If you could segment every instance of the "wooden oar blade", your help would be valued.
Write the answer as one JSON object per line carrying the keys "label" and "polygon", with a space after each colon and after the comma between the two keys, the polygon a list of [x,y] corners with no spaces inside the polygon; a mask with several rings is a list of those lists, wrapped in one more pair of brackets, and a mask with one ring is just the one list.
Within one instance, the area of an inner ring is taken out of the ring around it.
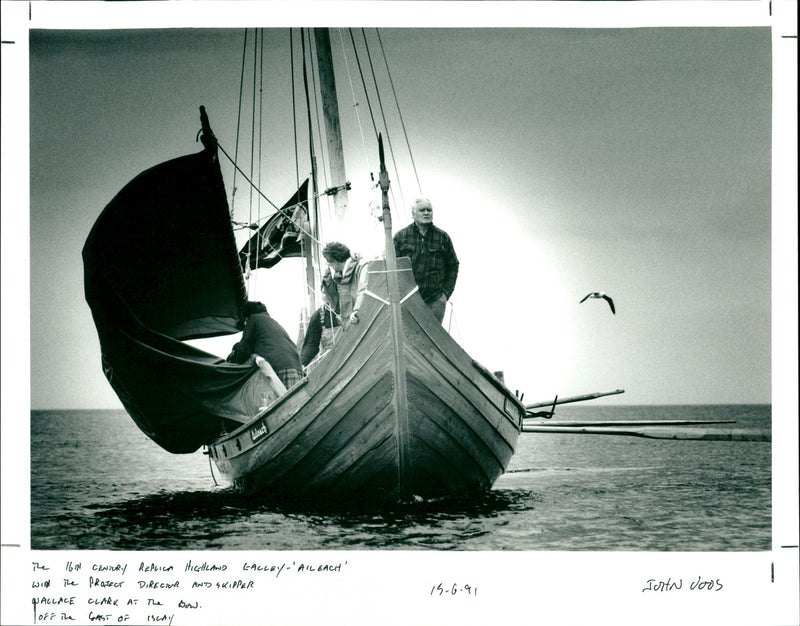
{"label": "wooden oar blade", "polygon": [[522,433],[572,434],[629,436],[654,439],[689,440],[736,441],[771,441],[770,435],[766,433],[756,433],[745,431],[729,431],[685,428],[681,429],[672,427],[645,427],[639,430],[623,428],[604,428],[544,425],[525,424],[522,429]]}
{"label": "wooden oar blade", "polygon": [[623,388],[606,392],[599,392],[563,398],[559,399],[557,395],[555,401],[549,400],[525,405],[526,409],[530,409],[558,404],[563,404],[589,400],[612,395],[624,393]]}

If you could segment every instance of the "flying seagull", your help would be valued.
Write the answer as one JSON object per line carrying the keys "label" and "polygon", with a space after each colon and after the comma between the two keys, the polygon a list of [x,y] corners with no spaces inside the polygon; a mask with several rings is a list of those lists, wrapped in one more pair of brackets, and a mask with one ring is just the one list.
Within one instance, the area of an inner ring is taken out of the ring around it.
{"label": "flying seagull", "polygon": [[585,302],[588,298],[601,298],[606,300],[611,308],[612,314],[615,314],[615,307],[612,299],[607,295],[603,292],[591,292],[584,297],[580,302],[581,303]]}

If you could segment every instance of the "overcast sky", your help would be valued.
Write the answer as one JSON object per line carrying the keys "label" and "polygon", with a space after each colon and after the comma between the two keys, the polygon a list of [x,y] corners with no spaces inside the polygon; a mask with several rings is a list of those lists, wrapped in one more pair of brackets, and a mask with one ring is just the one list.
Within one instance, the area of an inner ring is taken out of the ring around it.
{"label": "overcast sky", "polygon": [[[473,357],[492,370],[504,370],[509,385],[534,400],[621,388],[627,392],[609,401],[640,404],[769,402],[771,397],[771,179],[772,33],[769,28],[380,29],[424,193],[433,200],[435,222],[452,236],[462,266],[454,297],[454,334]],[[197,150],[198,106],[204,103],[222,145],[233,151],[243,34],[242,29],[105,31],[32,30],[30,37],[30,332],[32,408],[120,407],[102,373],[96,332],[83,297],[81,248],[97,214],[125,183],[148,166]],[[276,129],[269,135],[262,187],[280,203],[293,191],[294,171],[285,76],[271,66],[285,63],[286,29],[267,32],[266,62],[274,76],[266,91]],[[587,292],[603,290],[615,299],[616,315],[600,300],[578,303]],[[347,173],[355,188],[367,181],[359,163]],[[340,93],[349,114],[349,77],[338,75]],[[291,327],[297,316],[273,302],[284,325]],[[404,187],[405,204],[417,193],[411,179]],[[406,224],[408,213],[397,206],[396,229]],[[363,155],[360,137],[346,129],[357,153]],[[372,250],[371,242],[347,241],[355,249]],[[335,53],[340,47],[338,31],[332,32]]]}

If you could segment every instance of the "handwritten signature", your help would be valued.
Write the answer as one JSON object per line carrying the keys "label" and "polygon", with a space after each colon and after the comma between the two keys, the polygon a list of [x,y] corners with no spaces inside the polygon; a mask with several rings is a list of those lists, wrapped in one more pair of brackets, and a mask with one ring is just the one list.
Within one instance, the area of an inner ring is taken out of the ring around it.
{"label": "handwritten signature", "polygon": [[723,589],[723,585],[719,578],[709,579],[705,579],[699,575],[695,581],[694,579],[685,587],[683,578],[679,578],[674,580],[670,577],[665,580],[649,579],[646,581],[646,585],[641,592],[668,592],[685,590],[690,591],[710,591],[715,592]]}

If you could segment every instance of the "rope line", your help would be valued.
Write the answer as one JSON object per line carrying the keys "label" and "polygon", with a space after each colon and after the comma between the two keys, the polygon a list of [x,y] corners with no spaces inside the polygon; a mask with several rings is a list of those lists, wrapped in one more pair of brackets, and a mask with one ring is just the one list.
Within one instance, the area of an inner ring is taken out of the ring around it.
{"label": "rope line", "polygon": [[399,175],[397,168],[397,159],[395,158],[391,136],[388,130],[388,125],[386,120],[385,111],[379,89],[371,53],[364,28],[361,28],[364,43],[373,83],[375,89],[378,106],[385,131],[390,155],[395,173],[396,183],[400,197],[401,205],[405,207],[405,202]]}
{"label": "rope line", "polygon": [[[235,157],[238,161],[239,142],[241,123],[242,109],[243,93],[244,73],[247,44],[247,29],[245,29],[242,53],[242,57],[240,81],[240,86],[238,103],[235,150]],[[231,204],[230,211],[232,217],[235,208],[236,186],[236,173],[235,171],[232,184]]]}
{"label": "rope line", "polygon": [[[263,62],[264,46],[264,30],[260,28],[259,66],[260,70],[259,75],[259,102],[258,117],[259,121],[258,132],[258,188],[261,188],[261,180],[262,172],[263,126],[264,119],[263,112],[263,100],[264,66]],[[261,197],[257,196],[257,221],[261,221]],[[256,249],[261,250],[261,233],[259,229],[256,232]],[[258,279],[257,272],[252,279],[253,290],[257,289]],[[248,272],[250,276],[249,263],[249,257],[247,262]]]}
{"label": "rope line", "polygon": [[[306,107],[308,114],[307,120],[308,126],[308,132],[309,150],[312,169],[312,180],[314,187],[312,195],[317,211],[319,203],[316,158],[314,144],[314,135],[311,114],[311,110],[309,93],[308,74],[305,35],[305,31],[301,28],[302,62],[303,79]],[[318,213],[316,211],[312,219],[310,207],[309,208],[309,223],[315,222],[319,233]],[[319,244],[320,242],[311,233],[307,233]]]}
{"label": "rope line", "polygon": [[380,34],[380,30],[376,28],[376,33],[381,50],[389,81],[394,98],[396,107],[400,121],[412,166],[420,195],[423,195],[422,189],[415,162],[401,109],[400,108],[399,101],[392,78],[385,51]]}
{"label": "rope line", "polygon": [[354,52],[355,59],[357,64],[359,74],[367,103],[375,137],[377,137],[378,133],[377,124],[376,126],[375,118],[371,103],[367,90],[366,83],[361,63],[352,29],[348,29]]}
{"label": "rope line", "polygon": [[[280,213],[285,217],[292,219],[291,214],[274,204],[253,182],[233,160],[224,148],[217,142],[217,147],[230,162],[236,170],[240,173],[247,183],[251,185],[257,194],[258,194]],[[313,234],[301,226],[302,225],[295,224],[300,232],[308,236],[317,243],[322,243],[315,238]],[[272,215],[265,217],[266,220],[274,216],[273,213]],[[297,204],[292,206],[295,207],[300,206]]]}
{"label": "rope line", "polygon": [[213,466],[211,458],[210,450],[207,445],[206,450],[207,448],[207,456],[208,456],[210,472],[215,485],[215,486],[219,486],[219,483],[218,483],[214,473]]}
{"label": "rope line", "polygon": [[294,142],[295,167],[296,185],[299,189],[300,180],[299,167],[298,133],[297,124],[298,124],[297,113],[295,76],[294,65],[294,40],[293,31],[290,27],[289,31],[290,47],[290,74],[292,105],[293,132]]}
{"label": "rope line", "polygon": [[[460,345],[464,345],[463,339],[460,333],[460,329],[458,325],[458,321],[455,312],[455,308],[454,303],[452,300],[448,303],[450,307],[450,317],[448,321],[448,332],[455,337],[457,336],[457,340]],[[451,326],[454,326],[454,332],[451,333]]]}
{"label": "rope line", "polygon": [[[257,63],[257,51],[259,30],[254,28],[253,55],[252,92],[251,95],[251,122],[250,145],[250,165],[249,172],[251,181],[254,176],[255,159],[256,117],[256,93]],[[253,218],[253,202],[254,196],[253,191],[256,185],[251,185],[249,192],[248,218],[251,223]],[[248,283],[250,278],[249,259],[252,254],[252,249],[253,243],[248,243],[248,248],[247,255],[248,259],[247,268],[247,273]],[[256,244],[258,240],[258,234],[257,232]]]}
{"label": "rope line", "polygon": [[[361,84],[368,107],[370,119],[373,129],[374,137],[376,141],[379,134],[372,106],[372,104],[361,64],[360,55],[359,55],[352,29],[350,28],[348,31],[353,49],[354,55],[357,65]],[[396,205],[393,187],[388,191],[392,197],[392,203]],[[366,39],[363,45],[367,46]],[[377,91],[377,83],[374,86]],[[377,182],[374,186],[377,187]],[[388,139],[388,130],[387,137]]]}
{"label": "rope line", "polygon": [[336,29],[338,34],[344,60],[346,72],[350,88],[353,105],[353,109],[356,115],[357,127],[359,131],[364,153],[364,158],[367,170],[369,170],[369,153],[366,146],[365,137],[363,126],[359,112],[359,103],[357,100],[349,62],[345,47],[344,38],[340,29]]}
{"label": "rope line", "polygon": [[[233,157],[218,143],[218,150],[227,157],[234,169],[231,208],[231,221],[237,228],[259,230],[264,221],[275,217],[275,213],[262,216],[262,200],[285,218],[291,219],[299,204],[283,209],[273,202],[261,191],[262,172],[260,165],[263,156],[264,106],[264,30],[255,28],[252,34],[244,29],[235,150]],[[315,134],[314,122],[321,129],[322,103],[317,89],[322,80],[318,66],[318,55],[311,41],[313,34],[310,29],[300,28],[301,61],[297,56],[295,31],[289,28],[291,94],[293,122],[296,184],[299,189],[300,171],[299,143],[300,105],[296,70],[302,65],[304,94],[307,113],[308,141],[314,185],[308,196],[307,212],[308,224],[294,224],[298,232],[314,244],[311,262],[313,269],[304,281],[308,293],[316,292],[312,277],[321,280],[324,265],[318,255],[324,236],[319,217],[321,196],[318,186],[319,178],[327,185],[327,152],[323,137]],[[396,108],[417,186],[422,191],[417,169],[381,35],[376,28],[377,41],[383,61],[373,57],[365,28],[361,28],[361,40],[357,45],[353,29],[347,29],[356,64],[351,64],[342,28],[337,30],[350,88],[357,125],[368,170],[370,160],[366,142],[366,120],[360,114],[361,94],[356,94],[355,81],[360,80],[374,134],[378,136],[378,113],[383,124],[396,181],[390,192],[393,197],[397,193],[401,201],[392,203],[404,218],[407,212],[394,145],[388,129],[387,109],[378,86],[378,74],[385,70],[392,95],[393,105],[388,99],[385,103]],[[238,165],[242,127],[245,68],[249,54],[250,38],[254,39],[253,50],[251,137],[249,175]],[[249,224],[241,224],[233,220],[239,174],[250,186]],[[247,268],[263,242],[259,231],[247,251]],[[321,176],[317,177],[317,146],[322,167]],[[451,306],[449,326],[455,322]],[[325,204],[330,213],[330,199]],[[246,274],[250,285],[250,269]],[[370,35],[373,47],[376,40]],[[371,86],[367,86],[367,78],[371,80]],[[373,184],[375,174],[370,173]]]}

